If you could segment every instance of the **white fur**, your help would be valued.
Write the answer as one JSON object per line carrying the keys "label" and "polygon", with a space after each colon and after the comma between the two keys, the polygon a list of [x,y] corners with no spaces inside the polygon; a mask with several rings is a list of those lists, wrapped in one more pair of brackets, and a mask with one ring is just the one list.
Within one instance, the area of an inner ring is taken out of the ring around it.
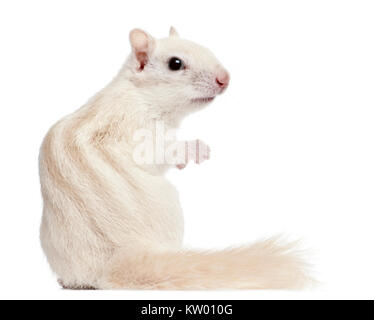
{"label": "white fur", "polygon": [[[44,205],[41,233],[41,243],[52,269],[66,288],[164,288],[181,289],[227,288],[292,288],[302,286],[307,278],[304,273],[302,261],[285,247],[274,241],[263,242],[252,246],[215,253],[189,252],[182,249],[183,229],[183,219],[177,191],[164,177],[165,165],[155,165],[140,166],[131,158],[136,144],[132,138],[136,130],[146,128],[154,131],[155,122],[163,121],[168,128],[177,128],[181,120],[188,114],[202,108],[206,104],[197,99],[214,97],[224,91],[216,83],[216,77],[228,76],[227,72],[209,50],[189,41],[181,39],[173,27],[168,38],[157,40],[141,30],[133,30],[130,36],[132,53],[114,80],[76,112],[64,118],[51,128],[42,145],[40,155],[40,175]],[[168,59],[174,56],[181,58],[186,64],[186,70],[174,71],[168,70]]]}

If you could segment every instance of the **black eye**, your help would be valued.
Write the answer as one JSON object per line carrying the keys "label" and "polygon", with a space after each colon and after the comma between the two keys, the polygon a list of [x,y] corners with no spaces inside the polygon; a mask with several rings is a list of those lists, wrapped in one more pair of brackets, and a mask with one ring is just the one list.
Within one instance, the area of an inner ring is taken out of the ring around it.
{"label": "black eye", "polygon": [[174,57],[169,60],[169,69],[173,71],[177,71],[182,69],[184,68],[184,64],[182,60],[176,57]]}

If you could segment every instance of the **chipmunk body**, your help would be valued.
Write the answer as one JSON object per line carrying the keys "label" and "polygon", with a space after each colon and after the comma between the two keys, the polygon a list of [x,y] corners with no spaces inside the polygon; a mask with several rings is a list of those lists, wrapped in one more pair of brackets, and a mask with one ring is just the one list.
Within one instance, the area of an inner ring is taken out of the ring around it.
{"label": "chipmunk body", "polygon": [[50,129],[43,142],[40,154],[40,175],[44,207],[41,228],[41,244],[51,266],[64,288],[126,289],[270,289],[302,287],[307,281],[303,263],[289,245],[278,244],[276,240],[263,241],[249,246],[217,252],[190,251],[183,249],[183,217],[176,189],[164,176],[165,171],[172,166],[183,168],[191,159],[199,163],[209,158],[209,149],[200,141],[176,143],[178,148],[186,151],[181,162],[172,164],[154,161],[147,163],[138,163],[134,158],[140,143],[133,137],[143,130],[155,134],[159,122],[168,130],[177,129],[182,119],[187,115],[202,108],[225,90],[229,83],[229,74],[209,50],[179,37],[173,27],[168,38],[157,40],[144,31],[136,29],[130,33],[131,55],[113,81],[90,100],[79,110],[61,120]]}

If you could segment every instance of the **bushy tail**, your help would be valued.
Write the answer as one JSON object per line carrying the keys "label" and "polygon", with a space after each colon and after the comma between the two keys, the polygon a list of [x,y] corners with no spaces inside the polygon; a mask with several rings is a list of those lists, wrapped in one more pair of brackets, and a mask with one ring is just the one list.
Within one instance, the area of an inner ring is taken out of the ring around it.
{"label": "bushy tail", "polygon": [[111,263],[99,286],[103,289],[150,289],[183,290],[226,289],[301,289],[311,281],[305,271],[306,266],[295,250],[293,244],[284,245],[274,238],[245,247],[229,249],[217,252],[187,251],[156,253],[142,253],[132,257],[118,258]]}

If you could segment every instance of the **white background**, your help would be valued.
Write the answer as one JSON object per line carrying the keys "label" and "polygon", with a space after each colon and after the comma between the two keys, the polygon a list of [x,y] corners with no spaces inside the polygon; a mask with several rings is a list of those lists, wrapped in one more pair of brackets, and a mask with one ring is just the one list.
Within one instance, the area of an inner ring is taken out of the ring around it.
{"label": "white background", "polygon": [[[374,298],[374,259],[373,255],[374,231],[374,1],[313,0],[275,1],[175,1],[1,1],[0,8],[0,140],[1,144],[0,259],[0,298],[113,298],[130,299],[163,298],[244,299],[281,298]],[[142,27],[157,37],[165,37],[171,24],[175,25],[182,36],[208,46],[231,72],[232,80],[229,90],[206,110],[189,118],[183,123],[182,136],[190,139],[201,138],[212,147],[212,159],[200,167],[192,166],[182,171],[171,171],[169,176],[179,189],[186,217],[186,244],[193,247],[219,248],[277,234],[304,239],[304,247],[310,249],[310,261],[314,264],[315,276],[323,283],[314,290],[299,292],[141,292],[72,292],[59,289],[40,248],[38,236],[42,205],[39,189],[37,160],[39,147],[45,133],[55,121],[78,108],[115,75],[129,52],[128,33],[133,27]]]}

